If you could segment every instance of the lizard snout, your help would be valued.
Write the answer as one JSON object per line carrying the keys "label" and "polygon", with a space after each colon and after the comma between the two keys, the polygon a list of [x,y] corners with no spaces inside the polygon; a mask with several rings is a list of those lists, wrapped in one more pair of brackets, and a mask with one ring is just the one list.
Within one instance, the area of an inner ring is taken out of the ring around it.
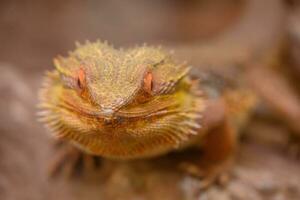
{"label": "lizard snout", "polygon": [[101,111],[101,115],[105,116],[103,117],[110,119],[108,118],[112,118],[115,112],[112,108],[103,108]]}

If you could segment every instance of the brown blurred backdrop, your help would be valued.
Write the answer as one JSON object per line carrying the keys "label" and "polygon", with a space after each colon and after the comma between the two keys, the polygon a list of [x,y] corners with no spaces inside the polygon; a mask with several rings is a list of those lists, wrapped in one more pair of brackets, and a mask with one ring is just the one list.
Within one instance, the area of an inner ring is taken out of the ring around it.
{"label": "brown blurred backdrop", "polygon": [[[116,46],[131,46],[144,43],[155,44],[192,44],[196,41],[206,41],[220,34],[229,27],[238,21],[243,10],[243,0],[86,0],[44,0],[0,0],[0,188],[0,200],[12,200],[81,199],[97,200],[102,199],[136,199],[140,200],[149,199],[170,199],[174,200],[191,199],[199,199],[199,180],[180,174],[173,165],[162,159],[129,163],[119,163],[111,161],[104,162],[101,171],[93,177],[71,180],[61,178],[57,180],[49,180],[46,175],[49,162],[53,157],[55,151],[42,125],[36,122],[36,113],[37,91],[40,86],[43,72],[47,69],[53,68],[52,59],[59,54],[66,55],[68,51],[73,49],[75,41],[83,42],[87,40],[93,41],[97,39],[106,40]],[[245,199],[295,199],[300,199],[300,178],[299,162],[289,158],[282,150],[287,142],[288,130],[285,125],[273,121],[269,123],[253,123],[248,127],[250,132],[264,133],[259,135],[263,142],[258,142],[255,133],[248,141],[244,142],[239,153],[239,161],[235,168],[237,178],[229,184],[228,190],[224,190],[220,187],[215,187],[210,190],[208,195],[204,194],[203,199]],[[293,19],[294,24],[293,29],[295,34],[293,40],[295,58],[300,56],[300,34],[299,30],[300,8]],[[296,11],[297,0],[285,0],[289,12]],[[298,58],[298,76],[300,73],[300,62]],[[266,141],[266,136],[271,135],[271,141]],[[293,79],[294,86],[300,83]]]}
{"label": "brown blurred backdrop", "polygon": [[112,0],[108,1],[102,0],[90,0],[86,1],[74,0],[59,1],[59,0],[40,1],[28,0],[23,1],[13,0],[0,0],[0,62],[7,62],[24,69],[43,69],[52,67],[52,58],[58,54],[65,54],[67,50],[73,49],[75,41],[83,42],[88,39],[92,41],[97,39],[106,40],[117,46],[124,46],[144,43],[189,42],[210,37],[217,33],[229,24],[234,22],[235,17],[240,12],[239,7],[241,3],[237,0],[161,0],[148,1],[132,0]]}

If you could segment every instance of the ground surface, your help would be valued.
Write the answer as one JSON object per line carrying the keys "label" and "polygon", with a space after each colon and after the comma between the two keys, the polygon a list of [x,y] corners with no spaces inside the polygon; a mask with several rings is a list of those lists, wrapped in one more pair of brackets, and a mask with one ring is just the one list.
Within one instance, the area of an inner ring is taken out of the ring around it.
{"label": "ground surface", "polygon": [[[183,174],[177,169],[178,161],[176,153],[161,158],[143,161],[123,162],[103,161],[100,169],[75,179],[69,179],[62,177],[50,180],[47,176],[47,167],[54,152],[52,142],[43,126],[36,121],[35,112],[36,96],[44,69],[50,69],[52,65],[51,60],[56,54],[64,52],[73,47],[74,41],[87,39],[104,38],[119,44],[125,45],[134,43],[158,41],[164,42],[175,41],[192,41],[200,36],[204,39],[213,35],[234,21],[234,17],[240,12],[235,4],[214,3],[204,3],[198,6],[203,11],[199,16],[210,18],[210,24],[205,20],[198,20],[199,26],[187,25],[187,17],[191,18],[192,8],[177,4],[170,6],[167,0],[162,3],[131,3],[120,1],[112,1],[107,3],[92,1],[85,3],[74,1],[67,1],[63,4],[58,1],[53,1],[43,4],[17,3],[13,1],[3,1],[1,5],[0,24],[1,28],[0,39],[1,46],[0,61],[0,159],[0,199],[11,200],[19,199],[24,200],[70,199],[75,200],[92,199],[135,199],[139,200],[148,199],[186,199],[215,200],[240,199],[244,200],[267,199],[283,200],[288,199],[300,199],[300,162],[289,155],[286,150],[288,132],[284,126],[270,121],[254,120],[246,127],[246,133],[237,156],[237,163],[234,168],[231,181],[225,187],[215,186],[206,191],[200,191],[200,180]],[[134,21],[142,13],[151,16],[141,23]],[[190,15],[177,15],[185,10],[189,10]],[[172,16],[174,23],[167,23]],[[199,35],[195,34],[194,30],[198,31]],[[218,15],[223,16],[221,21]]]}

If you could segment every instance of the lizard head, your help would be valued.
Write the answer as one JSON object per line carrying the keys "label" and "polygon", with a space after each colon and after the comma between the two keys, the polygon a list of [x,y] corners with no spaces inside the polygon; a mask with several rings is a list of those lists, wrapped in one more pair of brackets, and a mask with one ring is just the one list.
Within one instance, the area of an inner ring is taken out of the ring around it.
{"label": "lizard head", "polygon": [[189,69],[185,64],[176,64],[169,54],[158,48],[144,46],[123,50],[118,50],[105,43],[98,42],[92,43],[88,42],[83,45],[77,44],[77,48],[66,57],[58,57],[54,60],[55,70],[47,73],[40,95],[41,118],[50,128],[55,135],[77,144],[84,149],[94,154],[110,157],[123,158],[131,158],[149,156],[164,152],[181,145],[194,135],[197,135],[200,124],[199,119],[203,110],[203,98],[197,94],[199,92],[198,85],[192,83],[187,76]]}

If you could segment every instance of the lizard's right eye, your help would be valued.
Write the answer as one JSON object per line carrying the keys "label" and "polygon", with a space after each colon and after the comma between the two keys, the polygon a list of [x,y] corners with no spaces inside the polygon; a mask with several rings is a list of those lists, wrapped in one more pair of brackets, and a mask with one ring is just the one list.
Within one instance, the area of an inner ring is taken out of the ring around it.
{"label": "lizard's right eye", "polygon": [[84,90],[85,80],[85,74],[83,70],[84,69],[80,69],[78,73],[77,82],[77,87],[82,90],[83,88]]}

